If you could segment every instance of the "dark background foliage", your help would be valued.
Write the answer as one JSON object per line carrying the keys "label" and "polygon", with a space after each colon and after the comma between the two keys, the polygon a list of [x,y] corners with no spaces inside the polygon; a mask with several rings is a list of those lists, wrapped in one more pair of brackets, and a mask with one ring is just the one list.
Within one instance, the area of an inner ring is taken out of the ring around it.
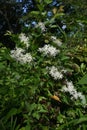
{"label": "dark background foliage", "polygon": [[[62,1],[63,0],[53,0],[51,4],[44,4],[45,2],[45,0],[41,2],[46,6],[42,9],[43,12],[45,8],[47,12],[47,16],[45,16],[45,18],[50,20],[53,14],[53,10],[57,12],[58,13],[64,13],[64,14],[63,18],[62,16],[56,19],[55,20],[54,25],[56,25],[56,27],[49,30],[49,32],[54,33],[56,32],[55,36],[56,35],[63,39],[63,41],[70,45],[70,43],[74,43],[73,45],[86,43],[87,39],[86,40],[87,28],[87,9],[86,0],[81,0],[79,3],[79,0],[75,1],[71,0],[70,1],[66,0]],[[35,11],[40,11],[38,7],[39,4],[41,4],[39,0],[1,0],[0,3],[0,42],[4,44],[7,48],[13,49],[15,47],[15,43],[12,41],[11,37],[3,35],[8,31],[8,30],[15,34],[20,33],[26,26],[27,25],[32,25],[33,28],[33,22],[37,22],[38,21],[37,18],[42,21],[42,22],[44,21],[44,17],[40,16],[40,15],[36,18],[31,16],[30,12]],[[28,30],[25,30],[26,34]]]}

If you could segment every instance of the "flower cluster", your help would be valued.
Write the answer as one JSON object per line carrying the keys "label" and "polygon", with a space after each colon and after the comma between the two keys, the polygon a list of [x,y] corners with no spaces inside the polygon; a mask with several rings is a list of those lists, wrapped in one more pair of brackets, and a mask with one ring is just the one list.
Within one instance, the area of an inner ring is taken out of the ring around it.
{"label": "flower cluster", "polygon": [[43,22],[39,22],[36,26],[36,28],[40,27],[42,31],[42,32],[46,31],[46,28]]}
{"label": "flower cluster", "polygon": [[29,46],[29,38],[27,37],[26,36],[24,33],[21,33],[19,36],[20,41],[24,43],[28,49]]}
{"label": "flower cluster", "polygon": [[77,92],[75,88],[74,87],[73,83],[71,82],[66,81],[66,87],[65,85],[62,89],[63,92],[69,92],[71,96],[71,99],[77,99],[75,100],[80,99],[81,99],[83,104],[86,104],[86,100],[84,94],[83,96],[81,92]]}
{"label": "flower cluster", "polygon": [[54,47],[50,45],[44,45],[44,47],[40,48],[39,47],[39,52],[41,52],[45,55],[49,55],[54,57],[61,51],[59,50],[58,50]]}
{"label": "flower cluster", "polygon": [[58,70],[55,66],[51,66],[53,67],[48,67],[49,73],[54,79],[55,80],[62,79],[63,78],[63,74],[60,72]]}
{"label": "flower cluster", "polygon": [[15,59],[21,63],[23,63],[21,64],[30,63],[33,59],[30,53],[26,53],[24,52],[26,51],[21,48],[17,48],[17,46],[15,50],[11,50],[11,57]]}
{"label": "flower cluster", "polygon": [[56,45],[61,46],[62,44],[62,42],[54,36],[51,36],[51,39]]}

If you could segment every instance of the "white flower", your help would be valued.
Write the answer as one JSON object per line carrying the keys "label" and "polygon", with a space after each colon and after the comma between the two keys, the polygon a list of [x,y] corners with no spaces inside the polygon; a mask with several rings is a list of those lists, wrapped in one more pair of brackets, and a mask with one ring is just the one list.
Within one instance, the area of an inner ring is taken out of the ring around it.
{"label": "white flower", "polygon": [[60,51],[61,50],[57,50],[55,47],[48,45],[43,46],[45,47],[39,48],[39,52],[41,52],[45,55],[49,55],[55,57]]}
{"label": "white flower", "polygon": [[62,73],[58,71],[58,69],[54,66],[47,68],[49,69],[49,73],[54,79],[55,80],[60,79],[64,78],[63,77]]}
{"label": "white flower", "polygon": [[86,104],[86,99],[84,95],[83,96],[81,92],[78,92],[78,96],[81,100],[83,104]]}
{"label": "white flower", "polygon": [[67,83],[68,91],[73,92],[71,91],[75,91],[74,85],[73,85],[72,81],[70,82],[67,81]]}
{"label": "white flower", "polygon": [[17,48],[17,46],[15,50],[11,50],[11,54],[12,56],[16,56],[17,57],[18,55],[18,58],[21,54],[22,53],[25,51],[21,48]]}
{"label": "white flower", "polygon": [[19,36],[20,41],[24,43],[28,49],[29,46],[29,38],[27,37],[26,36],[24,33],[21,33]]}
{"label": "white flower", "polygon": [[55,36],[51,36],[51,40],[56,40],[56,37]]}
{"label": "white flower", "polygon": [[77,92],[75,88],[74,87],[73,83],[72,82],[68,82],[67,80],[67,85],[62,88],[62,91],[67,92],[69,92],[71,96],[72,101],[74,99],[78,100],[76,99],[81,99],[82,103],[85,104],[86,104],[86,100],[84,94],[83,96],[81,92]]}
{"label": "white flower", "polygon": [[75,97],[77,97],[74,95],[78,93],[77,92],[75,88],[74,87],[73,83],[71,82],[66,81],[67,83],[67,85],[62,88],[62,91],[67,92],[68,92]]}
{"label": "white flower", "polygon": [[42,31],[42,32],[46,31],[46,28],[43,22],[39,22],[36,26],[36,28],[40,27]]}
{"label": "white flower", "polygon": [[62,42],[54,36],[51,36],[51,39],[56,45],[61,46],[62,44]]}
{"label": "white flower", "polygon": [[68,71],[66,69],[62,69],[61,72],[66,73]]}
{"label": "white flower", "polygon": [[26,51],[21,48],[17,48],[16,46],[16,49],[11,51],[11,57],[15,59],[21,63],[23,64],[26,63],[30,63],[33,59],[30,53],[26,53],[24,52]]}

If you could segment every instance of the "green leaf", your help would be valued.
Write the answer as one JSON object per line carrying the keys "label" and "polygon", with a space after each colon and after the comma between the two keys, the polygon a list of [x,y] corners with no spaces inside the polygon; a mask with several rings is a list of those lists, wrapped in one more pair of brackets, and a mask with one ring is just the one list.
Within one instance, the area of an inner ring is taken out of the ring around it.
{"label": "green leaf", "polygon": [[40,12],[38,11],[33,11],[29,14],[36,16],[37,15],[38,16]]}
{"label": "green leaf", "polygon": [[82,117],[75,122],[74,125],[75,125],[79,124],[83,122],[87,122],[87,115],[84,117]]}
{"label": "green leaf", "polygon": [[2,63],[0,63],[0,70],[3,70],[5,67],[6,66]]}
{"label": "green leaf", "polygon": [[78,81],[78,84],[84,85],[82,84],[87,84],[87,74],[86,74]]}
{"label": "green leaf", "polygon": [[[28,124],[25,127],[21,127],[19,130],[31,130],[31,126]],[[29,122],[28,122],[29,123]]]}
{"label": "green leaf", "polygon": [[47,4],[49,4],[53,1],[51,0],[45,0],[43,1]]}
{"label": "green leaf", "polygon": [[40,115],[38,111],[34,113],[33,112],[33,117],[37,119],[38,121],[40,117]]}
{"label": "green leaf", "polygon": [[57,14],[56,13],[54,17],[56,18],[59,18],[60,16],[64,16],[64,13],[58,13]]}
{"label": "green leaf", "polygon": [[25,130],[25,127],[23,127],[18,130]]}
{"label": "green leaf", "polygon": [[5,121],[6,123],[10,117],[17,114],[17,112],[18,112],[16,108],[12,108],[8,113],[6,116]]}
{"label": "green leaf", "polygon": [[38,7],[41,12],[44,10],[44,5],[42,4],[37,4]]}
{"label": "green leaf", "polygon": [[[79,119],[72,120],[62,125],[55,130],[60,130],[61,128],[61,130],[66,127],[72,124],[74,125],[72,126],[75,126],[79,124],[83,122],[87,122],[87,115],[84,117],[82,117]],[[82,125],[83,124],[81,124],[81,125]]]}
{"label": "green leaf", "polygon": [[57,28],[59,26],[55,25],[52,25],[49,27],[53,28]]}
{"label": "green leaf", "polygon": [[63,56],[61,59],[61,61],[64,61],[69,60],[69,57],[67,56]]}
{"label": "green leaf", "polygon": [[31,130],[30,126],[28,124],[25,128],[25,130]]}
{"label": "green leaf", "polygon": [[47,126],[42,126],[42,130],[49,130],[49,127]]}

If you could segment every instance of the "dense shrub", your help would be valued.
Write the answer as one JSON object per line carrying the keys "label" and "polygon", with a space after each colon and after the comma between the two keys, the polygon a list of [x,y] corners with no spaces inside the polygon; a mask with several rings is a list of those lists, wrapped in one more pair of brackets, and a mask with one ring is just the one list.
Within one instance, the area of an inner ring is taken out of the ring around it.
{"label": "dense shrub", "polygon": [[[24,27],[23,31],[19,34],[15,34],[7,33],[8,37],[9,35],[15,43],[14,49],[10,50],[10,49],[0,44],[1,48],[0,49],[0,104],[0,129],[3,130],[69,130],[73,130],[74,128],[78,130],[87,129],[86,121],[87,123],[87,111],[86,113],[87,105],[86,101],[87,99],[87,94],[86,90],[87,84],[86,77],[87,79],[87,45],[85,44],[81,45],[75,44],[73,46],[73,42],[77,42],[75,38],[71,44],[67,46],[67,41],[69,41],[69,38],[62,28],[57,25],[55,21],[58,19],[63,20],[65,16],[63,12],[62,13],[58,7],[59,12],[55,13],[47,20],[47,13],[45,9],[46,5],[50,4],[51,0],[47,0],[42,4],[37,4],[38,10],[40,11],[34,11],[30,12],[30,17],[35,19],[34,24],[29,23],[28,27]],[[53,34],[51,31],[51,28],[55,30]],[[59,28],[60,33],[56,32]]]}

